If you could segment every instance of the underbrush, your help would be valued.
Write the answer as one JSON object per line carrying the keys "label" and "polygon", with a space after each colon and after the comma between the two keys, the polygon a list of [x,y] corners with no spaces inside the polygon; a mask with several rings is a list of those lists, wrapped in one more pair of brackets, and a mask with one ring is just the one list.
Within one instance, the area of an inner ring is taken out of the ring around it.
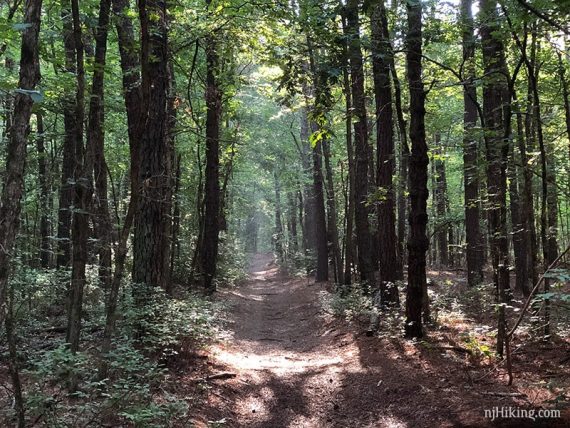
{"label": "underbrush", "polygon": [[[21,369],[27,421],[30,426],[60,427],[107,426],[167,427],[185,417],[188,407],[185,397],[176,397],[168,393],[168,386],[174,374],[169,371],[171,361],[185,356],[189,342],[194,350],[204,346],[218,334],[220,305],[198,294],[183,292],[173,299],[160,290],[150,291],[144,309],[136,308],[132,296],[135,285],[125,284],[121,292],[116,330],[110,352],[106,356],[100,353],[104,319],[104,292],[94,284],[86,286],[81,346],[81,352],[72,355],[65,343],[65,315],[62,302],[65,302],[65,272],[26,269],[15,275],[12,283],[17,331],[19,364]],[[14,412],[11,403],[11,384],[1,371],[0,381],[6,386],[0,393],[0,426],[13,425]],[[0,339],[1,366],[7,364],[6,339],[3,335]],[[99,371],[102,361],[108,361],[108,375],[102,380]],[[69,392],[69,379],[78,379],[78,388],[74,393]],[[89,276],[94,279],[96,269],[90,269]],[[136,334],[142,328],[146,334]]]}

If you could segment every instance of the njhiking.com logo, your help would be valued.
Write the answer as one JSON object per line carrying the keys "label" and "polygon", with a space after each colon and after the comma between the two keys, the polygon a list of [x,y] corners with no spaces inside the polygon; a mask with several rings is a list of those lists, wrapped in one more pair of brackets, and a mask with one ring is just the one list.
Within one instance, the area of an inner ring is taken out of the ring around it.
{"label": "njhiking.com logo", "polygon": [[533,421],[540,419],[547,419],[560,418],[561,416],[560,410],[552,409],[525,409],[514,407],[494,407],[490,409],[484,409],[484,417],[493,421],[497,419],[529,419]]}

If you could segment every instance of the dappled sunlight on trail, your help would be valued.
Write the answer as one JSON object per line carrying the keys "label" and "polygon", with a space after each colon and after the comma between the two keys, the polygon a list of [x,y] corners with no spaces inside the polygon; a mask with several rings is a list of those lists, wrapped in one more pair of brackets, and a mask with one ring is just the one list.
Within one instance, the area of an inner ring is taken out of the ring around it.
{"label": "dappled sunlight on trail", "polygon": [[[280,272],[271,255],[259,254],[253,258],[249,281],[239,288],[220,291],[220,298],[230,303],[230,320],[226,339],[211,348],[211,367],[232,373],[236,377],[210,383],[207,402],[203,412],[204,422],[195,421],[197,426],[257,427],[278,428],[367,427],[414,428],[419,427],[496,426],[483,417],[483,409],[497,405],[497,397],[484,396],[481,391],[496,391],[505,386],[489,376],[475,385],[471,378],[469,356],[463,354],[455,355],[454,351],[431,349],[421,343],[404,340],[397,335],[391,338],[366,337],[358,326],[335,318],[323,307],[321,300],[328,296],[327,285],[315,284],[304,278],[291,278]],[[529,403],[503,396],[498,405],[520,405]],[[563,426],[551,424],[528,424],[524,421],[516,421],[516,425],[503,423],[498,426]]]}

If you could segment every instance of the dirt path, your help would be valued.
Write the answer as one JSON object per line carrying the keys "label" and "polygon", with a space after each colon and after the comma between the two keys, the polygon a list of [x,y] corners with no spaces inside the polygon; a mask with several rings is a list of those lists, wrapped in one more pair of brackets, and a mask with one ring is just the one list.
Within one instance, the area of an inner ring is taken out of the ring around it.
{"label": "dirt path", "polygon": [[[490,379],[484,379],[474,386],[455,355],[418,350],[418,346],[397,338],[392,340],[365,337],[323,311],[319,299],[327,293],[321,285],[309,285],[306,279],[293,279],[281,276],[269,255],[256,255],[253,261],[248,284],[231,291],[223,292],[221,298],[231,302],[231,337],[214,347],[210,358],[213,371],[226,371],[238,374],[234,379],[211,381],[202,423],[206,426],[241,427],[420,427],[493,426],[484,416],[483,409],[504,406],[526,407],[527,401],[516,401],[511,397],[485,396],[482,391],[512,391]],[[543,424],[521,420],[503,420],[499,426],[557,426],[557,421],[547,421]]]}

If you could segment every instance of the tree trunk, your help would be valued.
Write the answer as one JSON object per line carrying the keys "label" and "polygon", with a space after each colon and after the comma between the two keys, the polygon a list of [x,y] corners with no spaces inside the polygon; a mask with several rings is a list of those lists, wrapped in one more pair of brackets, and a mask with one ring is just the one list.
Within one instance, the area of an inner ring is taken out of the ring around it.
{"label": "tree trunk", "polygon": [[317,262],[315,278],[316,282],[328,281],[328,253],[327,230],[324,195],[324,189],[322,167],[322,141],[317,141],[312,151],[313,163],[313,186],[316,242],[317,256]]}
{"label": "tree trunk", "polygon": [[337,222],[337,209],[336,200],[334,192],[334,188],[333,173],[331,164],[330,141],[324,140],[322,145],[322,149],[325,163],[327,196],[328,231],[331,237],[332,249],[332,255],[334,267],[335,281],[338,285],[344,283],[341,251],[339,241],[339,236]]}
{"label": "tree trunk", "polygon": [[50,237],[49,206],[49,200],[48,167],[48,161],[45,146],[43,116],[41,112],[36,112],[37,133],[36,138],[36,147],[38,155],[39,207],[40,213],[40,266],[47,269],[50,265],[51,252]]}
{"label": "tree trunk", "polygon": [[393,179],[393,175],[395,171],[395,153],[393,135],[393,114],[389,59],[392,55],[384,0],[379,0],[374,6],[371,16],[373,67],[376,115],[377,172],[376,177],[378,199],[378,233],[381,288],[381,298],[383,304],[399,304],[398,289],[392,284],[397,280],[398,262],[396,248],[397,242]]}
{"label": "tree trunk", "polygon": [[[512,236],[514,259],[516,279],[515,289],[521,292],[527,297],[529,293],[528,278],[528,264],[525,239],[525,227],[523,221],[523,211],[521,202],[519,180],[519,175],[517,169],[517,160],[515,155],[514,144],[510,144],[509,155],[508,168],[507,172],[509,181],[509,196],[512,230]],[[518,126],[517,139],[522,137],[522,122],[517,117]]]}
{"label": "tree trunk", "polygon": [[365,99],[363,62],[361,48],[359,15],[358,11],[360,2],[356,0],[348,0],[346,6],[346,35],[348,39],[348,50],[350,66],[353,113],[353,117],[358,121],[354,123],[355,153],[355,224],[358,252],[358,263],[361,281],[374,283],[374,256],[372,252],[372,243],[368,218],[369,159],[368,128]]}
{"label": "tree trunk", "polygon": [[505,60],[503,43],[499,37],[500,23],[496,8],[497,4],[495,0],[481,0],[481,32],[485,78],[483,84],[483,112],[485,120],[487,171],[487,185],[489,197],[488,217],[489,221],[491,254],[493,263],[494,277],[499,302],[498,316],[497,354],[502,355],[505,337],[505,311],[504,304],[507,300],[507,291],[509,287],[509,271],[508,248],[506,213],[506,198],[507,182],[506,175],[510,121],[510,114],[506,114],[509,109],[510,101],[506,93],[508,89],[508,77]]}
{"label": "tree trunk", "polygon": [[566,132],[568,140],[568,157],[569,155],[567,166],[570,172],[570,93],[568,81],[566,79],[566,67],[561,52],[557,52],[558,60],[558,68],[559,78],[561,83],[563,100],[565,116],[565,124]]}
{"label": "tree trunk", "polygon": [[407,3],[408,19],[408,32],[406,37],[407,47],[407,69],[410,92],[410,137],[412,146],[409,169],[410,210],[409,219],[410,233],[408,243],[408,277],[406,303],[406,316],[405,333],[407,337],[422,337],[422,311],[424,307],[424,292],[426,288],[426,254],[429,244],[426,234],[427,218],[427,205],[428,191],[427,186],[428,150],[425,133],[425,94],[421,75],[422,71],[422,25],[421,21],[422,7],[420,0],[411,0]]}
{"label": "tree trunk", "polygon": [[448,239],[450,226],[447,217],[448,200],[447,199],[447,183],[444,159],[445,154],[442,146],[440,134],[436,133],[435,137],[434,164],[435,176],[434,197],[437,220],[435,225],[436,229],[435,231],[440,264],[447,267],[449,266],[449,244]]}
{"label": "tree trunk", "polygon": [[[346,133],[347,163],[348,163],[346,205],[346,226],[344,244],[345,251],[344,262],[344,283],[348,285],[352,284],[352,272],[355,256],[355,252],[353,236],[354,231],[355,189],[355,165],[353,141],[352,128],[352,108],[350,78],[348,67],[349,63],[348,46],[345,39],[342,45],[344,66],[343,69],[343,92],[345,97]],[[343,34],[347,34],[346,25],[346,17],[343,12],[342,17]]]}
{"label": "tree trunk", "polygon": [[167,135],[167,127],[168,57],[167,17],[166,2],[162,0],[139,0],[139,12],[141,27],[141,54],[143,114],[140,153],[140,179],[141,187],[134,221],[133,266],[133,282],[139,285],[135,298],[141,306],[146,300],[145,293],[150,290],[144,287],[158,287],[167,288],[166,279],[168,275],[169,264],[165,262],[164,252],[168,251],[164,218],[169,214],[170,203],[166,195],[170,193],[170,156],[171,152]]}
{"label": "tree trunk", "polygon": [[273,242],[276,255],[279,262],[284,263],[284,251],[283,240],[284,236],[282,220],[281,197],[281,188],[279,178],[276,170],[275,169],[273,174],[274,178],[275,202],[275,230],[273,236]]}
{"label": "tree trunk", "polygon": [[393,54],[389,57],[392,78],[394,85],[394,99],[396,110],[396,114],[398,125],[400,153],[400,159],[398,171],[399,176],[399,180],[397,204],[397,237],[398,265],[396,275],[398,279],[404,279],[404,261],[406,258],[406,250],[405,246],[406,238],[406,212],[408,208],[408,199],[406,195],[408,187],[408,171],[410,151],[409,150],[407,128],[403,113],[401,94],[401,87],[396,68]]}
{"label": "tree trunk", "polygon": [[[75,49],[77,88],[76,88],[74,140],[76,144],[75,151],[74,183],[73,188],[74,195],[73,202],[74,208],[71,234],[72,244],[71,281],[69,293],[68,320],[66,334],[66,342],[69,346],[70,351],[74,354],[78,352],[80,339],[82,315],[83,293],[86,282],[86,265],[88,260],[89,218],[89,209],[93,192],[91,180],[92,165],[92,159],[87,152],[83,144],[84,118],[85,71],[84,66],[84,51],[78,0],[71,0],[73,31],[73,37]],[[71,376],[69,383],[70,391],[76,391],[78,378]]]}
{"label": "tree trunk", "polygon": [[478,111],[477,106],[477,93],[474,81],[475,77],[475,46],[474,27],[472,13],[472,0],[462,0],[461,7],[463,58],[465,65],[465,70],[463,90],[464,110],[463,165],[465,208],[466,257],[468,284],[473,287],[483,281],[483,247],[480,226],[480,202],[479,187],[478,142],[474,130],[477,124]]}
{"label": "tree trunk", "polygon": [[175,271],[175,266],[180,254],[180,241],[179,237],[181,216],[180,201],[181,196],[180,193],[181,169],[181,160],[182,156],[178,153],[174,162],[175,168],[175,176],[173,197],[174,199],[172,219],[171,245],[170,254],[170,269],[169,278],[173,279]]}
{"label": "tree trunk", "polygon": [[[210,34],[206,39],[206,62],[207,66],[206,85],[206,92],[205,96],[207,109],[206,126],[206,159],[205,182],[205,199],[204,235],[202,240],[201,259],[203,271],[205,289],[210,294],[216,291],[214,280],[216,269],[218,253],[219,231],[220,197],[219,168],[219,135],[222,104],[222,94],[219,87],[218,76],[219,61],[216,36]],[[211,0],[207,0],[208,6]]]}
{"label": "tree trunk", "polygon": [[92,86],[89,109],[89,122],[87,132],[87,147],[93,160],[94,185],[95,189],[95,221],[97,233],[99,256],[99,279],[104,289],[108,290],[111,283],[111,261],[112,255],[111,250],[113,227],[109,211],[108,198],[107,167],[104,149],[104,121],[105,117],[104,106],[104,73],[106,60],[107,40],[111,0],[101,0],[99,8],[99,19],[96,37],[96,43]]}
{"label": "tree trunk", "polygon": [[296,200],[294,192],[291,191],[287,193],[288,205],[288,229],[290,245],[290,253],[294,256],[297,254],[299,247],[298,248],[297,215],[297,209]]}
{"label": "tree trunk", "polygon": [[[18,89],[23,90],[14,94],[13,113],[7,123],[8,127],[6,131],[8,139],[7,145],[5,171],[0,202],[0,261],[0,327],[5,320],[5,329],[8,348],[8,367],[12,383],[12,389],[18,428],[25,428],[25,410],[21,384],[17,351],[17,342],[14,323],[14,298],[13,285],[10,286],[10,293],[7,292],[10,269],[11,255],[19,228],[19,220],[21,209],[21,201],[24,189],[24,175],[26,159],[26,146],[30,128],[30,121],[33,103],[32,97],[23,91],[34,91],[40,79],[39,50],[38,40],[41,18],[42,0],[28,0],[26,4],[24,22],[29,26],[23,30],[22,37]],[[6,301],[7,293],[9,299],[8,305]]]}
{"label": "tree trunk", "polygon": [[[312,152],[309,140],[310,132],[308,115],[308,111],[307,107],[303,107],[301,111],[301,128],[300,132],[301,144],[301,160],[304,172],[303,193],[303,211],[304,215],[303,220],[304,227],[303,244],[306,256],[312,255],[312,251],[316,251],[316,230],[314,209],[315,203],[314,187],[311,179],[313,170],[311,154]],[[308,270],[312,270],[312,266],[308,266]]]}
{"label": "tree trunk", "polygon": [[[62,166],[61,171],[61,182],[59,198],[57,244],[57,252],[56,263],[57,267],[69,267],[71,259],[71,230],[72,214],[71,207],[73,203],[74,193],[73,186],[74,176],[76,143],[75,139],[77,122],[75,115],[76,109],[76,97],[72,91],[66,91],[63,95],[64,134]],[[64,68],[65,72],[73,75],[77,74],[76,63],[76,52],[71,15],[71,11],[68,5],[64,5],[61,12],[63,25],[63,39],[65,51],[65,63]]]}

